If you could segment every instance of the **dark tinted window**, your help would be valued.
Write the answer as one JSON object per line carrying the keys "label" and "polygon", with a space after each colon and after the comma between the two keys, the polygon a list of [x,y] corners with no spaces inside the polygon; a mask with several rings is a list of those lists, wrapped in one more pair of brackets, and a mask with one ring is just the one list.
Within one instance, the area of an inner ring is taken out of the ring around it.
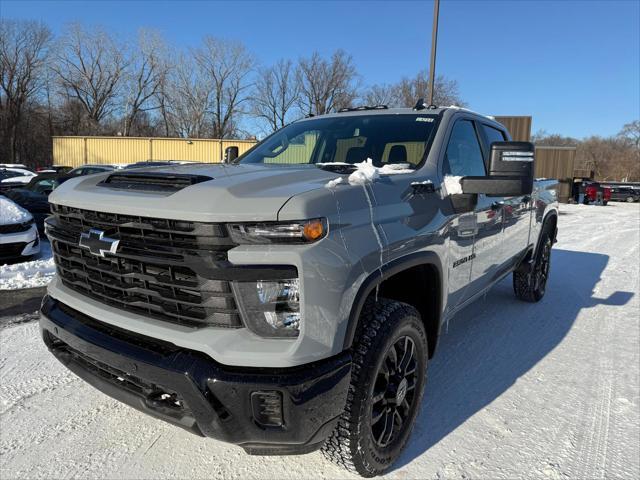
{"label": "dark tinted window", "polygon": [[482,127],[487,138],[487,143],[488,143],[487,147],[491,148],[490,147],[493,142],[501,142],[506,141],[502,131],[487,125],[482,124]]}
{"label": "dark tinted window", "polygon": [[481,148],[473,123],[468,120],[458,120],[455,124],[452,131],[447,148],[444,165],[444,174],[458,176],[485,176],[486,174]]}

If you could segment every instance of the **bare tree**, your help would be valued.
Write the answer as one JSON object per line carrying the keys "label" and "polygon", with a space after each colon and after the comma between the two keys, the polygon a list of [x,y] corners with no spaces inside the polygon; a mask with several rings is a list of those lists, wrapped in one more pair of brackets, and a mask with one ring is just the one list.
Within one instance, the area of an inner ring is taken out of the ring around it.
{"label": "bare tree", "polygon": [[559,134],[549,134],[544,130],[541,129],[531,136],[531,141],[537,145],[542,146],[553,146],[557,147],[564,146],[577,146],[580,142],[580,140],[570,137],[566,137]]}
{"label": "bare tree", "polygon": [[167,78],[161,85],[159,94],[161,95],[161,111],[163,115],[167,132],[182,137],[200,138],[211,134],[210,123],[208,119],[208,109],[214,95],[215,89],[212,80],[201,71],[193,58],[185,55],[180,55],[174,67]]}
{"label": "bare tree", "polygon": [[30,21],[18,21],[1,19],[0,24],[0,113],[2,118],[3,150],[13,162],[17,159],[18,132],[26,106],[33,100],[44,84],[44,72],[46,65],[48,50],[52,37],[51,33],[48,27],[41,23]]}
{"label": "bare tree", "polygon": [[314,52],[309,58],[301,58],[296,74],[300,90],[299,108],[304,112],[318,115],[338,110],[345,107],[349,107],[357,96],[357,73],[351,56],[342,50],[336,50],[330,60],[322,58],[318,52]]}
{"label": "bare tree", "polygon": [[640,120],[636,120],[631,122],[624,125],[618,136],[624,139],[634,146],[639,155],[640,153]]}
{"label": "bare tree", "polygon": [[267,124],[267,134],[275,131],[289,123],[292,111],[298,99],[299,91],[298,84],[295,79],[295,72],[292,61],[282,59],[272,66],[258,70],[252,102],[252,114]]}
{"label": "bare tree", "polygon": [[165,81],[169,66],[167,61],[166,46],[160,35],[156,32],[145,30],[140,30],[137,48],[133,51],[128,62],[129,66],[123,78],[125,107],[124,112],[124,125],[122,135],[127,136],[131,135],[132,126],[141,113],[159,108],[157,101],[159,92]]}
{"label": "bare tree", "polygon": [[247,100],[249,87],[248,76],[252,69],[253,59],[246,49],[243,44],[207,36],[203,40],[202,46],[194,50],[193,54],[200,71],[203,80],[211,84],[213,90],[208,104],[212,127],[212,134],[214,138],[227,138],[233,135],[239,119],[243,112],[240,107]]}
{"label": "bare tree", "polygon": [[390,106],[396,104],[397,90],[397,85],[380,84],[378,85],[373,85],[367,89],[364,96],[365,104],[371,106],[382,105],[386,105]]}
{"label": "bare tree", "polygon": [[[392,103],[394,106],[411,107],[415,105],[416,101],[420,98],[428,98],[429,89],[427,72],[422,71],[412,78],[403,77],[396,86],[395,98]],[[460,96],[457,81],[448,79],[441,75],[436,77],[434,89],[434,103],[439,106],[443,106],[456,105],[461,107],[466,105]]]}
{"label": "bare tree", "polygon": [[93,129],[97,129],[102,121],[112,113],[116,107],[116,101],[127,64],[124,48],[115,41],[111,36],[101,29],[95,29],[90,32],[77,24],[71,24],[60,42],[56,60],[52,67],[64,95],[70,99],[76,99],[84,108],[87,118]]}

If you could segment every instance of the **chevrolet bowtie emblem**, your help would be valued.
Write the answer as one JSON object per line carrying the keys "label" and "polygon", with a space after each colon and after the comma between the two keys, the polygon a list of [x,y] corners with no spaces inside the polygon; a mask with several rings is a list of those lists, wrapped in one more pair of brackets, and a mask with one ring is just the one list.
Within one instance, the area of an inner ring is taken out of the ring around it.
{"label": "chevrolet bowtie emblem", "polygon": [[108,237],[104,237],[104,231],[96,229],[92,229],[87,233],[81,233],[79,244],[80,247],[88,249],[93,255],[104,257],[107,252],[115,255],[120,240],[113,239]]}

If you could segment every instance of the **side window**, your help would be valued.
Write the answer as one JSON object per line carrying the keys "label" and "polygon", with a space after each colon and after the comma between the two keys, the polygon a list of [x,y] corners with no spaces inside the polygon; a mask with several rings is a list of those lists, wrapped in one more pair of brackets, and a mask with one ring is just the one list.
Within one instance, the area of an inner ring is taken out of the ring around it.
{"label": "side window", "polygon": [[481,148],[473,123],[469,120],[458,120],[454,125],[448,145],[445,157],[443,172],[445,175],[464,176],[485,176],[486,172]]}
{"label": "side window", "polygon": [[487,147],[490,149],[491,144],[495,142],[501,142],[505,141],[505,138],[503,132],[497,129],[487,125],[482,124],[482,128],[486,136],[487,140]]}

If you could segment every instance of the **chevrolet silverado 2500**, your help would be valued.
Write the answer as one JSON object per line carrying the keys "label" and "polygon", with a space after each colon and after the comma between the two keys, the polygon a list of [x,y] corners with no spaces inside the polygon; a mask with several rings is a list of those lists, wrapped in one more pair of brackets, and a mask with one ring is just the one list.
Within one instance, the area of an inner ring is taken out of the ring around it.
{"label": "chevrolet silverado 2500", "polygon": [[428,360],[434,355],[443,324],[506,276],[512,274],[515,296],[529,303],[544,297],[558,215],[554,181],[533,181],[534,151],[530,143],[512,142],[506,129],[491,118],[460,108],[419,108],[410,109],[364,108],[300,120],[271,135],[244,155],[225,164],[168,166],[110,172],[69,180],[51,193],[52,215],[45,223],[58,271],[42,304],[40,326],[45,344],[62,363],[96,388],[131,406],[197,434],[237,444],[252,454],[297,454],[322,449],[327,458],[365,477],[380,474],[391,466],[407,442],[423,397]]}

